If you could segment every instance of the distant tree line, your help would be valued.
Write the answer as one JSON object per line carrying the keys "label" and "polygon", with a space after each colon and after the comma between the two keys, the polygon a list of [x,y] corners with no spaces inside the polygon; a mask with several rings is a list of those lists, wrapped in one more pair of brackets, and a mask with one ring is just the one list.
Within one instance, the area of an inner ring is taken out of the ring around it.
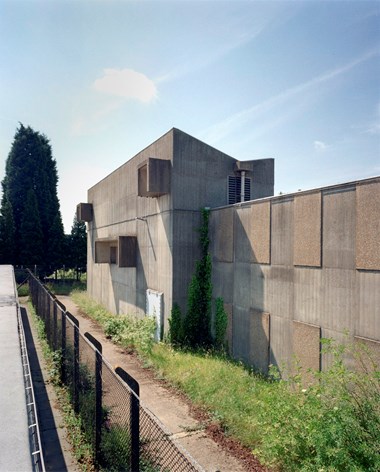
{"label": "distant tree line", "polygon": [[65,235],[62,222],[59,200],[57,194],[58,174],[50,143],[47,137],[29,127],[20,124],[16,132],[6,163],[5,176],[2,182],[2,193],[0,213],[0,264],[24,265],[28,267],[39,266],[43,275],[48,275],[62,267],[71,268],[86,267],[86,228],[84,222],[77,221],[75,216],[70,236]]}

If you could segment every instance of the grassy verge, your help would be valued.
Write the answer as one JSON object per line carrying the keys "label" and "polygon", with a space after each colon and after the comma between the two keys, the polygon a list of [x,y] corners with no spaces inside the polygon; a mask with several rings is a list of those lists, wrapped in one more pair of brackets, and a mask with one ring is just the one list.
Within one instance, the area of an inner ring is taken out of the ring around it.
{"label": "grassy verge", "polygon": [[[357,346],[341,347],[328,342],[326,348],[335,360],[328,371],[314,374],[314,382],[308,388],[304,388],[301,376],[296,374],[287,381],[281,380],[273,368],[271,379],[266,379],[247,370],[244,366],[225,357],[203,352],[187,352],[173,349],[170,345],[162,344],[152,345],[152,326],[137,323],[128,317],[115,317],[82,293],[73,297],[81,309],[100,323],[110,337],[124,345],[136,348],[148,363],[167,379],[183,390],[194,403],[208,410],[213,417],[221,423],[227,434],[233,436],[246,446],[266,464],[281,470],[292,471],[380,471],[380,376],[379,367],[371,361],[369,354]],[[371,365],[371,369],[363,369],[357,372],[348,371],[342,360],[347,349],[352,349],[352,354],[365,366]]]}
{"label": "grassy verge", "polygon": [[72,446],[72,452],[80,467],[83,472],[91,472],[95,470],[93,459],[93,452],[91,446],[86,440],[83,430],[80,418],[78,418],[73,409],[70,402],[69,394],[66,388],[62,386],[59,376],[61,359],[59,352],[51,350],[46,339],[45,328],[43,320],[37,316],[33,306],[30,302],[27,309],[31,315],[32,322],[37,333],[38,338],[46,364],[48,371],[48,380],[54,387],[57,398],[63,417],[64,425],[67,431],[67,436],[69,441]]}
{"label": "grassy verge", "polygon": [[76,282],[61,280],[50,282],[46,283],[46,287],[48,288],[50,292],[56,295],[70,295],[74,291],[86,290],[86,283],[81,281],[74,281]]}

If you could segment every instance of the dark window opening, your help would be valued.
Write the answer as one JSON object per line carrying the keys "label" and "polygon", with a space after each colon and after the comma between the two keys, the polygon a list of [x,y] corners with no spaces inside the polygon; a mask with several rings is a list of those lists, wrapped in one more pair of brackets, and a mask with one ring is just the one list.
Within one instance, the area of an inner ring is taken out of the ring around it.
{"label": "dark window opening", "polygon": [[[227,198],[228,204],[233,204],[241,202],[241,176],[228,176],[228,194]],[[244,193],[244,201],[249,201],[251,193],[251,179],[245,176]]]}

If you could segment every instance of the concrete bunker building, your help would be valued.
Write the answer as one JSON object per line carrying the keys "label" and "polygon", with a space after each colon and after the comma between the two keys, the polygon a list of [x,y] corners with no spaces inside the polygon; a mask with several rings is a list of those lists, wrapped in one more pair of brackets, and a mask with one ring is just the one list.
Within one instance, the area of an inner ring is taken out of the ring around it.
{"label": "concrete bunker building", "polygon": [[185,313],[188,286],[199,255],[198,231],[201,208],[210,207],[210,249],[213,262],[213,289],[215,297],[222,296],[229,317],[228,342],[232,355],[267,373],[269,364],[290,364],[295,354],[304,367],[324,368],[330,360],[320,350],[320,337],[331,337],[344,342],[346,329],[350,339],[363,341],[380,357],[380,177],[274,197],[274,159],[263,159],[241,162],[174,128],[87,191],[89,202],[78,204],[78,219],[88,222],[88,243],[87,286],[89,295],[115,313],[129,313],[139,316],[152,315],[157,319],[157,340],[167,331],[172,303],[177,302]]}

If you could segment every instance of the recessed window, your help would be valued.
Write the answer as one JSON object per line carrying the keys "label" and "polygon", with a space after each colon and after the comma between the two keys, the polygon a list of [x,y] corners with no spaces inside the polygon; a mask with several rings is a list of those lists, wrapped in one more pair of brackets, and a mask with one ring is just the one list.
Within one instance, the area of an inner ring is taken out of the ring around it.
{"label": "recessed window", "polygon": [[[233,204],[241,202],[241,176],[228,176],[228,185],[227,200],[228,204]],[[244,183],[244,201],[249,201],[251,198],[251,179],[245,176]]]}
{"label": "recessed window", "polygon": [[117,262],[117,247],[113,246],[111,246],[110,249],[110,263],[112,264],[116,264]]}

